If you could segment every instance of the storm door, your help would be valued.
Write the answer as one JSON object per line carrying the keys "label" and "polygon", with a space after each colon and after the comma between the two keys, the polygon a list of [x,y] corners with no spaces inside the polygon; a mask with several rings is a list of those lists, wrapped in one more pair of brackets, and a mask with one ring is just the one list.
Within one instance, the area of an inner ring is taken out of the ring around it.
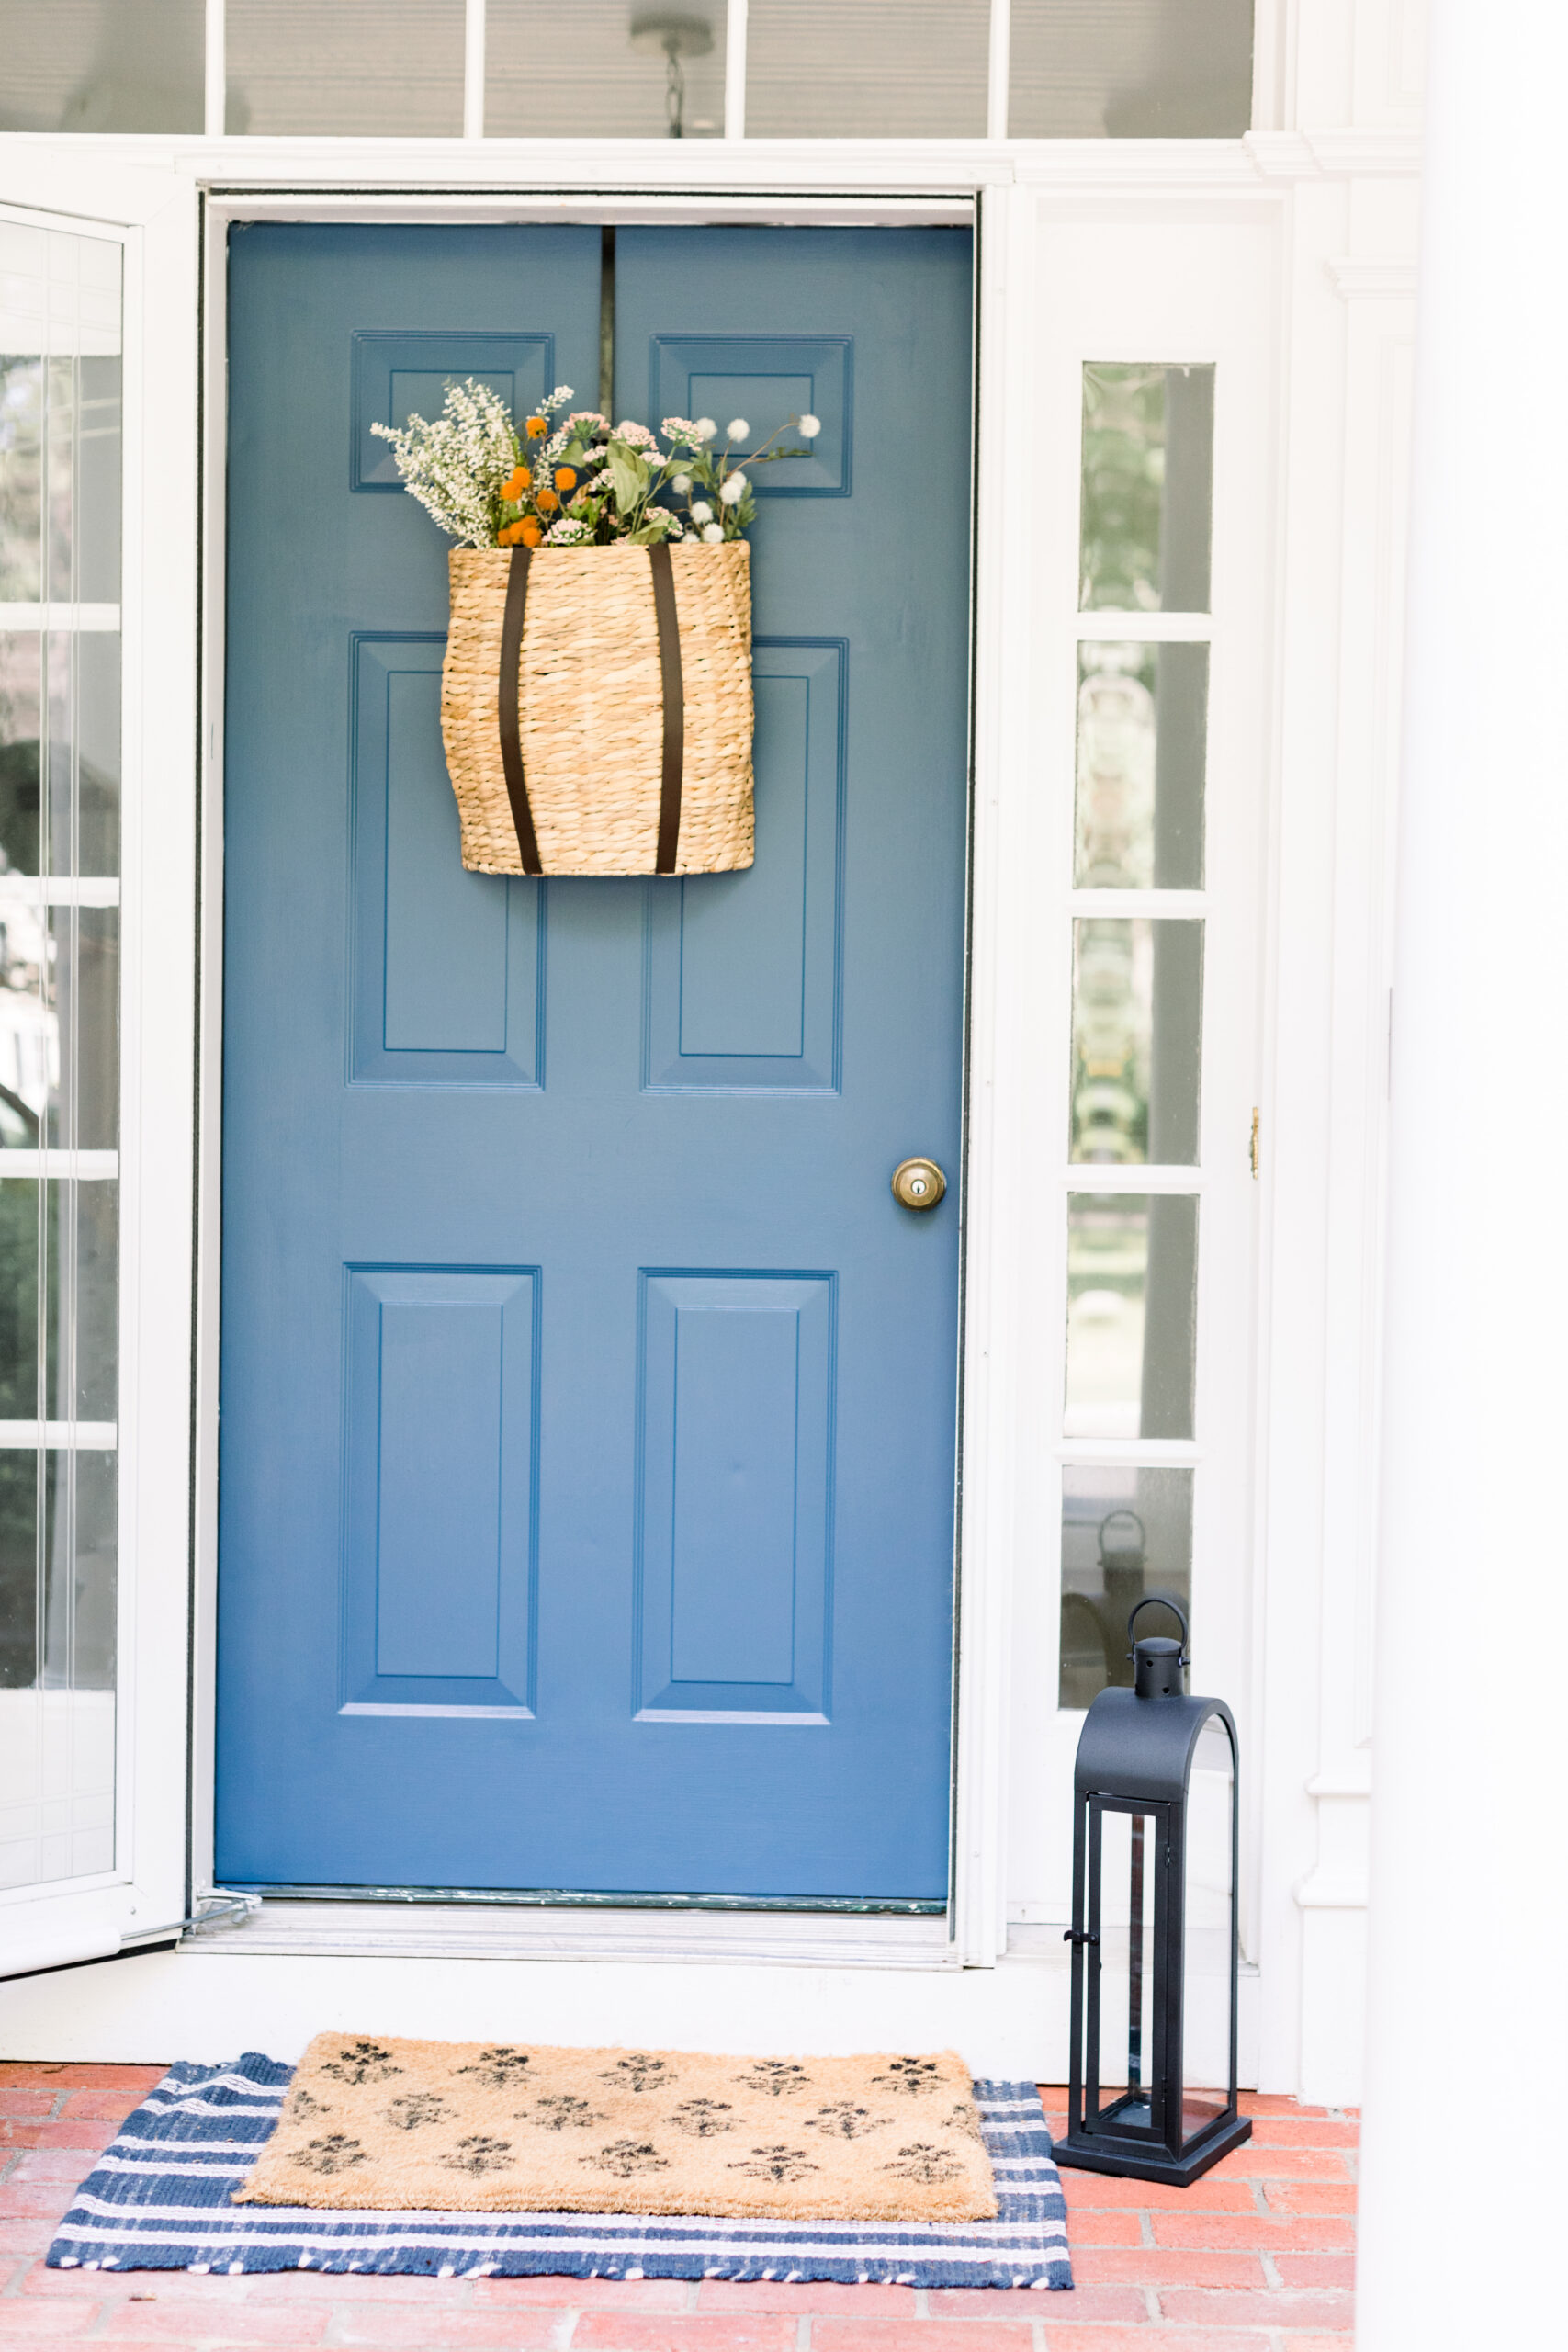
{"label": "storm door", "polygon": [[[604,249],[598,228],[261,225],[231,238],[218,1873],[230,1884],[750,1896],[942,1906],[948,1862],[966,771],[970,242],[963,230],[622,230],[613,290],[615,416],[743,415],[757,437],[804,410],[823,420],[811,451],[763,477],[753,538],[758,840],[750,872],[676,880],[509,880],[465,873],[438,729],[446,542],[398,483],[372,423],[438,408],[447,379],[480,376],[524,414],[558,382],[592,406],[599,383]],[[913,1154],[936,1159],[951,1187],[932,1211],[900,1206],[889,1178]]]}

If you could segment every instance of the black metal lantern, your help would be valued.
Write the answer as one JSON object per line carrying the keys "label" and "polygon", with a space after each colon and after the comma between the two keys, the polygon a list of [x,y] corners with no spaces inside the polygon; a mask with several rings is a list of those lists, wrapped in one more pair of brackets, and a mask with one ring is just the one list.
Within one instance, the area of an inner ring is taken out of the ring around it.
{"label": "black metal lantern", "polygon": [[1251,2122],[1237,2112],[1237,1752],[1235,1722],[1222,1701],[1185,1696],[1186,1619],[1163,1595],[1182,1625],[1183,1640],[1132,1637],[1141,1600],[1127,1620],[1135,1684],[1101,1690],[1087,1713],[1076,1763],[1069,2129],[1054,2152],[1060,2164],[1186,2186],[1251,2134]]}

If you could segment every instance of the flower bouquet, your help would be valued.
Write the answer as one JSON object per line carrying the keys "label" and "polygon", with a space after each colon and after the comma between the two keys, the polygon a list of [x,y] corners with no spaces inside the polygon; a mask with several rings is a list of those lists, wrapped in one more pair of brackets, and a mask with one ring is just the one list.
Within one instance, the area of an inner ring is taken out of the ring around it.
{"label": "flower bouquet", "polygon": [[[753,862],[749,527],[757,512],[750,469],[807,450],[779,446],[780,433],[746,454],[747,421],[733,420],[721,447],[713,420],[666,418],[660,432],[581,411],[553,422],[573,395],[561,386],[517,432],[497,395],[472,380],[449,386],[442,417],[372,428],[391,444],[406,488],[457,542],[450,556],[451,623],[443,677],[442,721],[448,767],[460,811],[464,865],[491,873],[619,875],[728,871]],[[809,443],[820,426],[805,415],[786,426]]]}

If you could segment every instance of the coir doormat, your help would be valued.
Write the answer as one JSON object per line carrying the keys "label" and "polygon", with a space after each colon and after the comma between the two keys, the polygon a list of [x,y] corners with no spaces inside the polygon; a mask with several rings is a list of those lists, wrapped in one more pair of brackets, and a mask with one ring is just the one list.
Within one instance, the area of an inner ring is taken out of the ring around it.
{"label": "coir doormat", "polygon": [[177,2064],[128,2121],[81,2188],[48,2253],[49,2266],[247,2274],[291,2269],[431,2275],[719,2278],[1067,2289],[1071,2284],[1062,2193],[1038,2095],[1030,2082],[977,2081],[971,2086],[996,2189],[996,2218],[971,2222],[821,2222],[530,2210],[478,2212],[452,2207],[398,2211],[234,2202],[278,2124],[294,2071],[254,2052],[221,2067]]}
{"label": "coir doormat", "polygon": [[276,2130],[237,2201],[339,2209],[631,2211],[802,2220],[957,2222],[995,2218],[998,2203],[966,2068],[954,2053],[761,2059],[681,2052],[460,2043],[325,2033],[313,2039],[296,2074]]}

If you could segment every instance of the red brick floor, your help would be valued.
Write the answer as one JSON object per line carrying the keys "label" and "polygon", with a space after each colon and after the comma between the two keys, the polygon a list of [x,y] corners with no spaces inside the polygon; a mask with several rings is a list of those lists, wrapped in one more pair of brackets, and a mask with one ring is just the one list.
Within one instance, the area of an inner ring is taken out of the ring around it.
{"label": "red brick floor", "polygon": [[218,2346],[366,2347],[366,2352],[458,2352],[465,2346],[513,2347],[513,2352],[1344,2352],[1351,2338],[1357,2124],[1352,2116],[1274,2097],[1247,2097],[1255,2137],[1187,2192],[1064,2170],[1077,2289],[1070,2293],[538,2278],[462,2281],[288,2275],[231,2278],[163,2273],[48,2272],[41,2257],[75,2187],[123,2117],[158,2079],[160,2068],[0,2064],[0,2343],[139,2347],[145,2352],[218,2352]]}

